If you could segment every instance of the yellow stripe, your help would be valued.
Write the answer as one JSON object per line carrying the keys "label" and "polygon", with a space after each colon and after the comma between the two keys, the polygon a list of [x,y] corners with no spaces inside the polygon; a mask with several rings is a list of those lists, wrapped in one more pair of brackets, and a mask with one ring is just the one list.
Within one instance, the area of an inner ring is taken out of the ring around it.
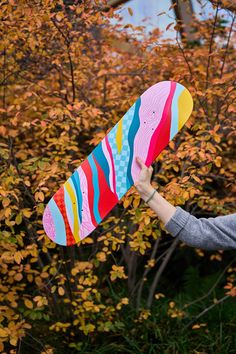
{"label": "yellow stripe", "polygon": [[65,187],[70,197],[72,204],[73,213],[74,217],[73,234],[76,241],[77,242],[79,242],[80,241],[79,232],[78,215],[77,206],[76,198],[72,187],[69,182],[68,180],[65,184]]}
{"label": "yellow stripe", "polygon": [[179,114],[178,125],[178,129],[179,131],[188,119],[192,111],[193,107],[193,101],[191,95],[187,89],[183,90],[179,97],[178,102],[178,110]]}
{"label": "yellow stripe", "polygon": [[116,141],[118,153],[120,153],[122,148],[122,118],[118,123],[118,125],[116,137]]}

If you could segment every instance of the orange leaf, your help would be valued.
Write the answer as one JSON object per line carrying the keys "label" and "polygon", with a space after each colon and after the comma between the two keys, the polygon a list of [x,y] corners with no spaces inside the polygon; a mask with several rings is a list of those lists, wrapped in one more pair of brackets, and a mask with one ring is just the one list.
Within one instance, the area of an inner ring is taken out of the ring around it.
{"label": "orange leaf", "polygon": [[26,299],[24,301],[25,306],[30,309],[33,309],[33,304],[30,300]]}

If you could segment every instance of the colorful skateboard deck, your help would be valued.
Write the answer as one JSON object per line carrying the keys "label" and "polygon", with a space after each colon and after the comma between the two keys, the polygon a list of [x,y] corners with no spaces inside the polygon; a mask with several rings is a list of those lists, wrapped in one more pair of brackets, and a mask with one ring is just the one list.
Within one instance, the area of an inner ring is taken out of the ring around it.
{"label": "colorful skateboard deck", "polygon": [[70,178],[59,189],[50,200],[45,209],[43,217],[43,226],[48,237],[56,243],[69,246],[79,242],[92,232],[125,194],[134,184],[139,177],[140,169],[135,159],[138,155],[144,162],[148,168],[152,163],[178,132],[189,118],[193,107],[193,100],[188,90],[180,84],[172,81],[162,81],[152,86],[143,93],[121,119],[94,149],[87,158],[74,172]]}

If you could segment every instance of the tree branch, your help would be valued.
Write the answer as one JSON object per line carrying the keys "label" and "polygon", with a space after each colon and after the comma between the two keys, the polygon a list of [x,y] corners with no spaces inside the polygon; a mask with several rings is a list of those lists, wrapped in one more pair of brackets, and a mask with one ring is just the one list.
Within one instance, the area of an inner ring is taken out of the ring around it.
{"label": "tree branch", "polygon": [[162,274],[167,264],[179,241],[178,237],[176,237],[169,248],[166,256],[162,262],[162,263],[155,276],[149,292],[149,294],[147,302],[147,307],[150,308],[153,300],[154,294],[156,290],[157,285]]}

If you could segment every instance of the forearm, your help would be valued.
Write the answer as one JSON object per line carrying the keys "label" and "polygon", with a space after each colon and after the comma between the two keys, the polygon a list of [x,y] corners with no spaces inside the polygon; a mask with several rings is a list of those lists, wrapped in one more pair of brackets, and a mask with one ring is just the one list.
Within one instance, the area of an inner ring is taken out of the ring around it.
{"label": "forearm", "polygon": [[[176,208],[166,200],[156,191],[156,192],[149,202],[147,203],[152,210],[154,211],[164,224],[165,225],[171,218],[175,213],[176,212]],[[145,201],[148,199],[155,189],[151,184],[146,187],[144,192],[140,193],[141,198]]]}
{"label": "forearm", "polygon": [[[164,224],[166,230],[171,233],[174,237],[178,236],[180,240],[191,246],[208,250],[227,249],[236,249],[236,214],[230,214],[230,215],[198,219],[186,211],[179,207],[174,207],[157,192],[156,192],[147,204],[154,211]],[[150,185],[145,186],[145,187],[140,195],[145,202],[147,201],[155,189]]]}

